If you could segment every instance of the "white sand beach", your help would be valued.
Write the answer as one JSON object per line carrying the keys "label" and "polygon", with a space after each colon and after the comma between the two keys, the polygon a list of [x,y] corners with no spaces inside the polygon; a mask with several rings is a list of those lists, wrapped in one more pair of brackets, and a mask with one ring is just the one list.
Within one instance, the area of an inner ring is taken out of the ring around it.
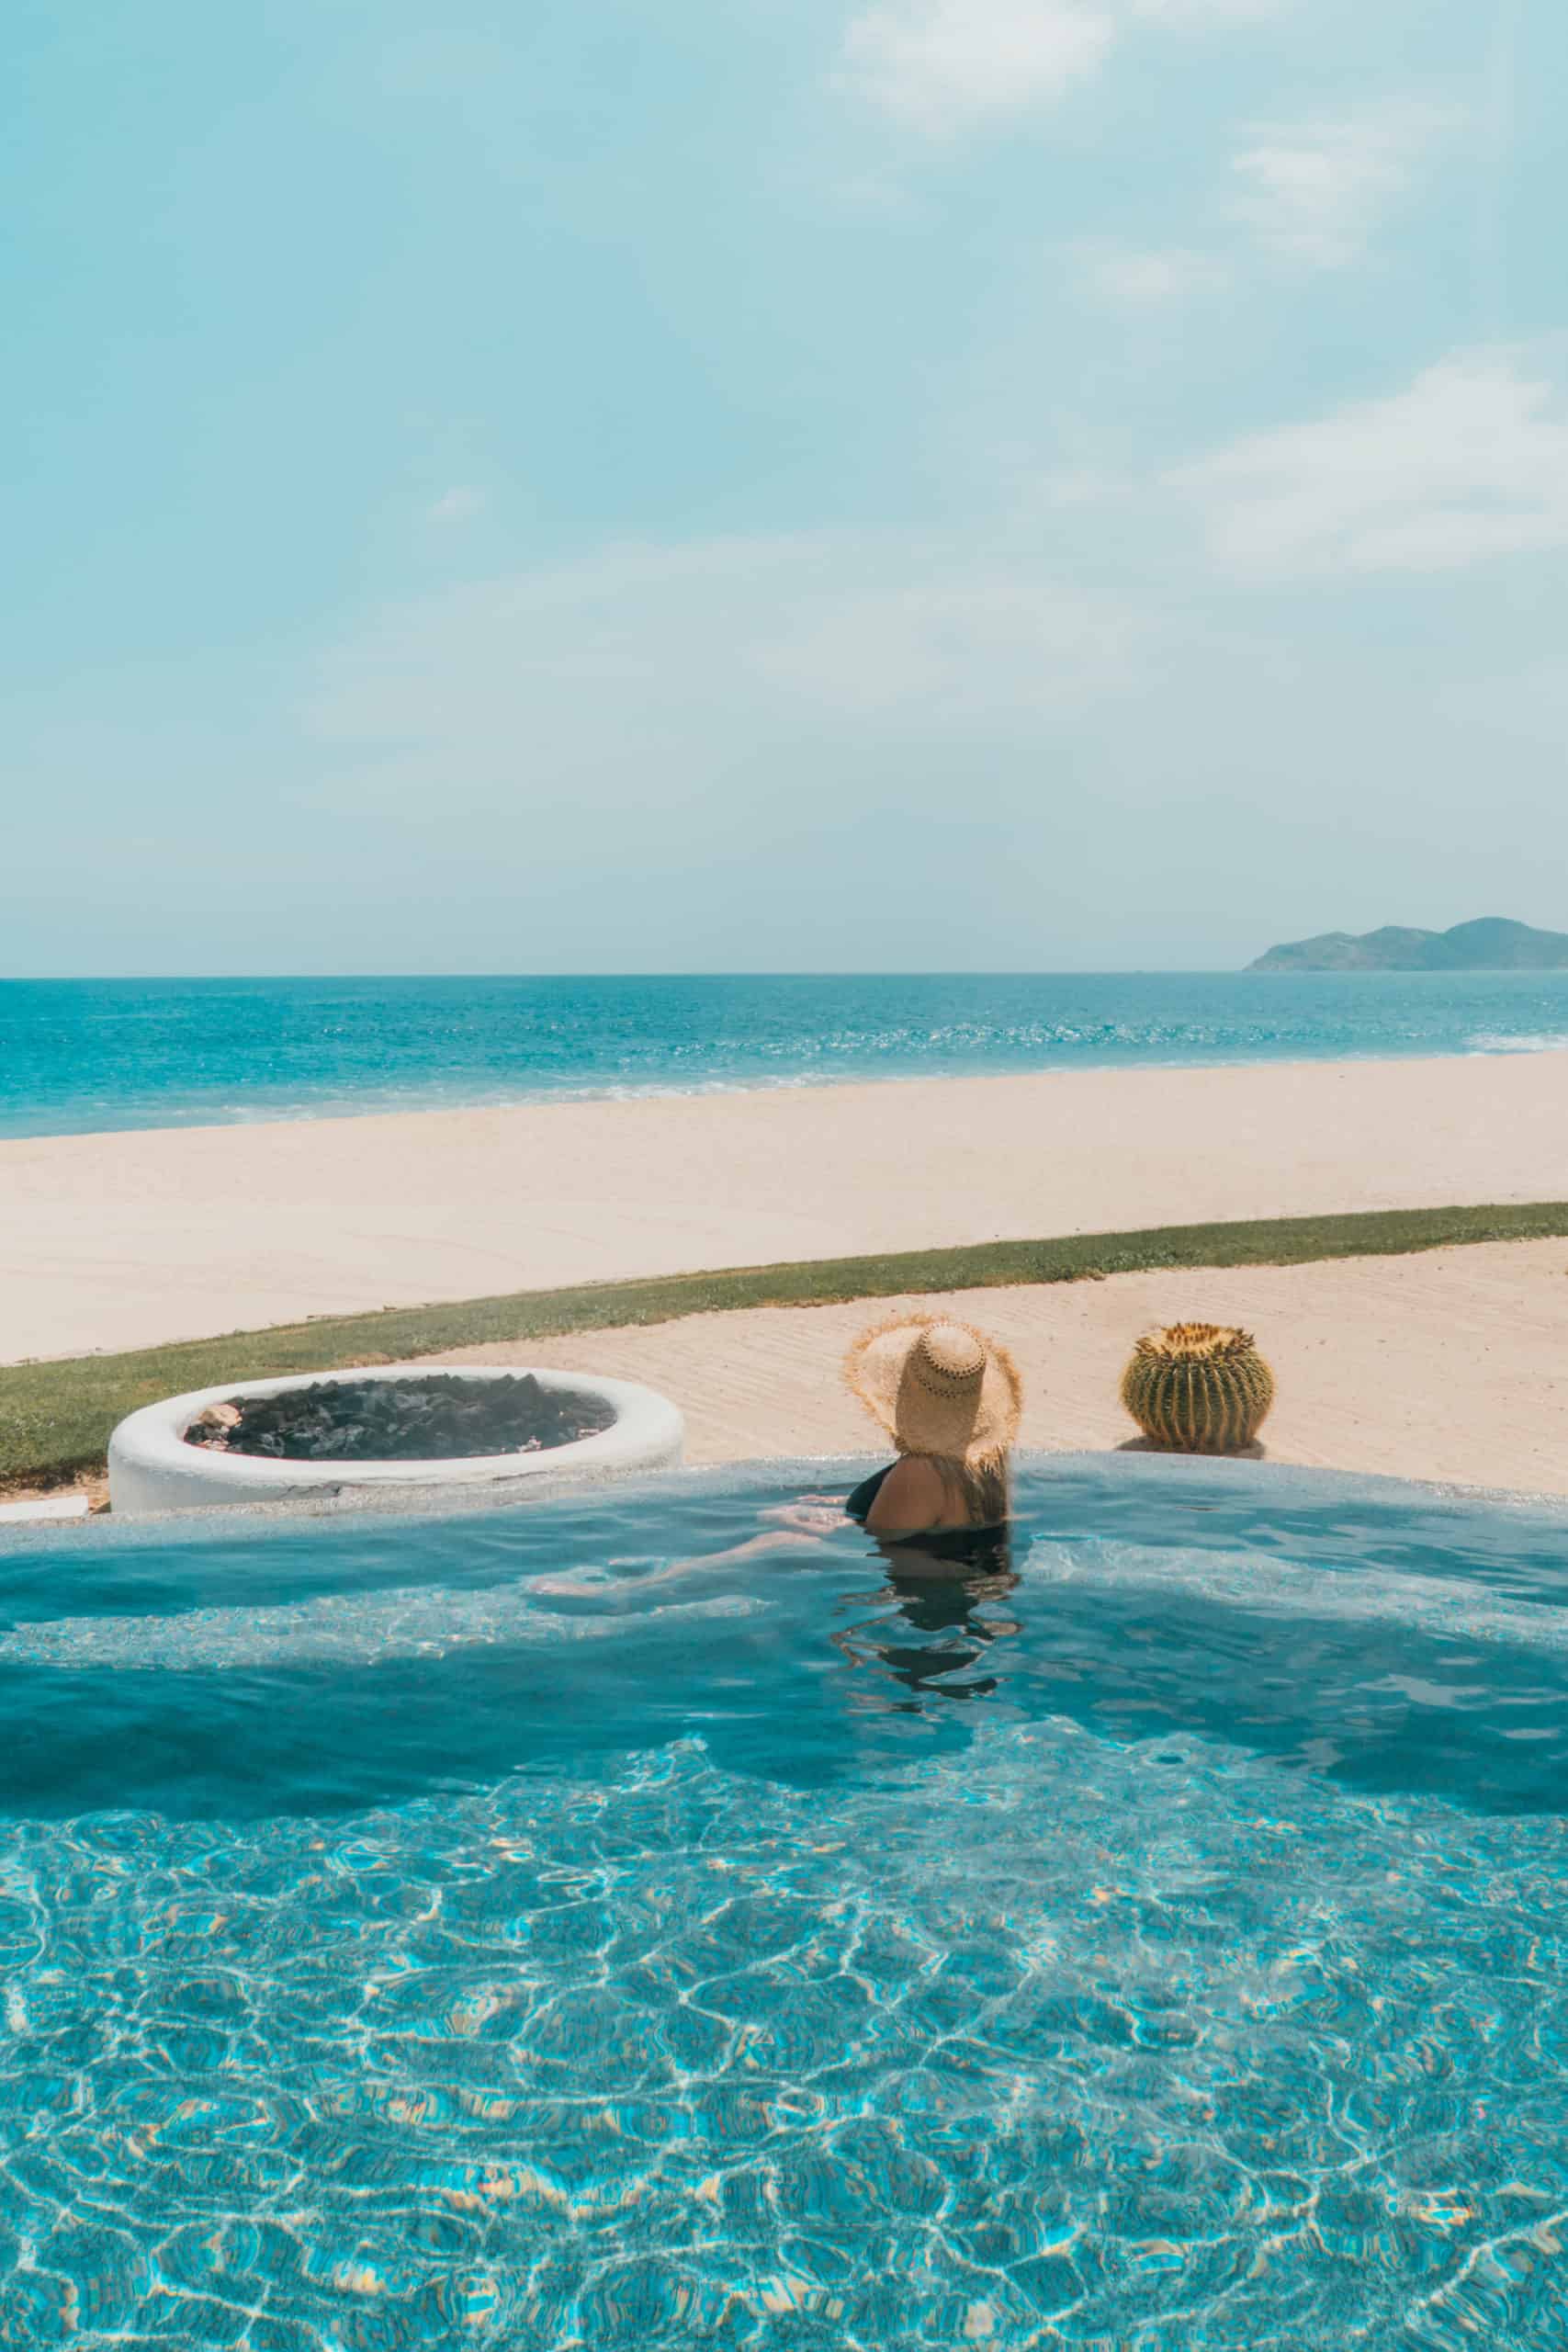
{"label": "white sand beach", "polygon": [[723,1266],[1224,1219],[1555,1198],[1568,1192],[1568,1053],[1508,1057],[1005,1076],[7,1141],[0,1144],[0,1362],[130,1348],[326,1314]]}

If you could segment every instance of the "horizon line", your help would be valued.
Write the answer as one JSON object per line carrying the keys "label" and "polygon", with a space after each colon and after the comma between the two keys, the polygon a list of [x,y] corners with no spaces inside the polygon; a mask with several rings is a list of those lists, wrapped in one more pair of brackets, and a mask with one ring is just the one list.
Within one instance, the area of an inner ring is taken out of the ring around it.
{"label": "horizon line", "polygon": [[1074,966],[875,967],[824,967],[759,968],[547,970],[408,970],[358,969],[208,971],[20,972],[0,974],[0,986],[145,985],[359,981],[364,982],[592,982],[625,980],[669,982],[809,979],[822,980],[1004,978],[1256,978],[1362,979],[1475,977],[1550,977],[1556,967],[1478,967],[1465,975],[1439,968],[1363,967],[1342,970],[1256,970],[1254,965],[1096,965]]}

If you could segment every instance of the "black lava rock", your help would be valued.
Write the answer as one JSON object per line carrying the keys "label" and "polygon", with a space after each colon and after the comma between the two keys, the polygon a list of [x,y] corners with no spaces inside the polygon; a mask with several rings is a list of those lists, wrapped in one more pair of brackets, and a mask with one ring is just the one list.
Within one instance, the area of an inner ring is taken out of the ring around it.
{"label": "black lava rock", "polygon": [[187,1441],[217,1450],[282,1460],[365,1462],[453,1459],[547,1451],[603,1431],[615,1421],[614,1408],[585,1394],[545,1390],[532,1374],[482,1382],[433,1373],[428,1378],[399,1382],[344,1379],[265,1397],[238,1397],[202,1415],[186,1432]]}

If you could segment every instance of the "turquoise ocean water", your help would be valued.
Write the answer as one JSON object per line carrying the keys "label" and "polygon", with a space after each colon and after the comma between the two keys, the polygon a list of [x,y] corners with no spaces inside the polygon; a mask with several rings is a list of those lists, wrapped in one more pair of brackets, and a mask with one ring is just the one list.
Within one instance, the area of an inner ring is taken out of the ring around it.
{"label": "turquoise ocean water", "polygon": [[1520,975],[1001,975],[0,981],[0,1136],[73,1133],[506,1102],[1096,1066],[1179,1065],[1526,1051],[1568,1046],[1568,973]]}

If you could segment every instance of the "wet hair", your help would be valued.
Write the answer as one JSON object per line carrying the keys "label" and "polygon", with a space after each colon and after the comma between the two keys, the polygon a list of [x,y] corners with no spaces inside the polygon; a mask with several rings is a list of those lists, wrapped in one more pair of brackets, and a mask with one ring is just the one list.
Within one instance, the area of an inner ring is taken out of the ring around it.
{"label": "wet hair", "polygon": [[923,1455],[937,1472],[948,1492],[961,1501],[968,1525],[976,1527],[999,1526],[1009,1519],[1010,1508],[1009,1456],[1003,1452],[976,1460],[933,1454]]}

